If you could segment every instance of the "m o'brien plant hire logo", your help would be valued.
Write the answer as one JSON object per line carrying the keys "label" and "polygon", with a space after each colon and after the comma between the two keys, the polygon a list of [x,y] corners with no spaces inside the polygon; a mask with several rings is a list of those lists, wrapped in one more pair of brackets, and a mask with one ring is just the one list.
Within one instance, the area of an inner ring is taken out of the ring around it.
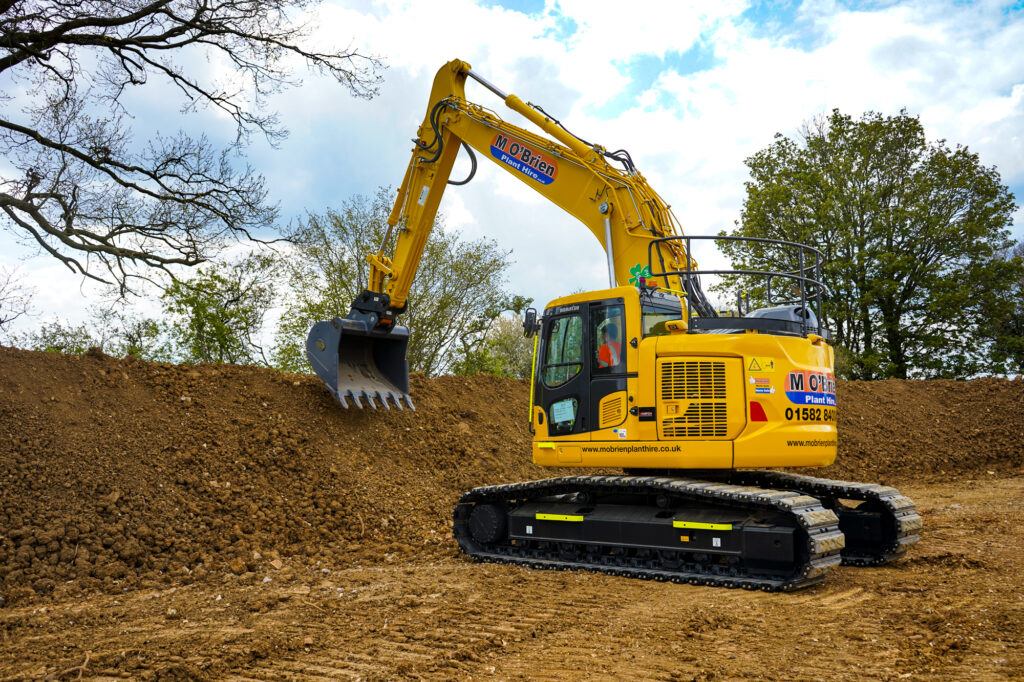
{"label": "m o'brien plant hire logo", "polygon": [[494,158],[536,181],[546,185],[552,183],[557,176],[558,169],[557,164],[552,158],[517,140],[498,133],[492,141],[490,148],[491,153]]}
{"label": "m o'brien plant hire logo", "polygon": [[836,382],[833,374],[813,371],[798,371],[789,371],[786,383],[786,395],[791,402],[800,405],[811,405],[836,406]]}

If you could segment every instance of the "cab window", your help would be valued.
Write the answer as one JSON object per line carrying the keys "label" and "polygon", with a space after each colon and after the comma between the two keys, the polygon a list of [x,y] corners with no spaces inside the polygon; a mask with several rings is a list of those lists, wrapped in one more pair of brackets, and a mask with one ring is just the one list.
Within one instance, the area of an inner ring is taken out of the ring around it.
{"label": "cab window", "polygon": [[625,372],[624,346],[623,342],[625,331],[623,308],[620,304],[591,309],[591,351],[593,363],[593,373],[597,374],[604,373]]}
{"label": "cab window", "polygon": [[643,337],[666,335],[670,333],[666,328],[665,323],[669,321],[683,319],[683,314],[681,308],[675,309],[671,309],[655,307],[645,307],[642,312],[642,323]]}
{"label": "cab window", "polygon": [[542,373],[544,384],[552,388],[565,384],[582,370],[582,319],[579,315],[556,318],[550,325],[547,338]]}

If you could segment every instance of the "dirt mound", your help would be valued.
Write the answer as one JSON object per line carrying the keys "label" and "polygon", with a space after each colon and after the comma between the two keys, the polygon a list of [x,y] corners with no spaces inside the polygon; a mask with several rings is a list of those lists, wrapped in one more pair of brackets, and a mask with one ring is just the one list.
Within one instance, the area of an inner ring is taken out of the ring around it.
{"label": "dirt mound", "polygon": [[[449,532],[451,509],[460,491],[477,485],[551,476],[553,472],[532,466],[525,419],[526,384],[492,377],[411,379],[417,411],[339,409],[316,378],[256,368],[218,365],[191,367],[113,359],[98,353],[75,357],[0,348],[0,594],[7,605],[32,594],[98,588],[114,589],[207,579],[256,580],[258,576],[394,560],[410,554],[425,559],[454,551]],[[905,382],[849,383],[840,385],[840,461],[823,475],[871,480],[938,472],[972,474],[992,468],[1021,468],[1024,433],[1024,381],[986,380],[970,382]]]}
{"label": "dirt mound", "polygon": [[1024,380],[987,378],[969,381],[934,380],[914,381],[838,382],[838,401],[839,456],[835,465],[821,471],[821,475],[836,478],[845,476],[865,480],[895,477],[902,479],[935,476],[971,476],[992,470],[1019,472],[1024,465]]}
{"label": "dirt mound", "polygon": [[405,552],[448,551],[448,524],[457,491],[485,483],[543,476],[544,471],[528,462],[529,438],[522,422],[527,395],[524,384],[485,376],[469,379],[412,377],[417,411],[339,409],[316,378],[249,367],[213,366],[187,367],[113,359],[98,353],[76,357],[0,349],[0,577],[7,601],[31,590],[44,593],[69,580],[83,588],[203,578],[212,570],[248,576],[253,570],[286,564],[328,562],[333,566],[378,560]]}

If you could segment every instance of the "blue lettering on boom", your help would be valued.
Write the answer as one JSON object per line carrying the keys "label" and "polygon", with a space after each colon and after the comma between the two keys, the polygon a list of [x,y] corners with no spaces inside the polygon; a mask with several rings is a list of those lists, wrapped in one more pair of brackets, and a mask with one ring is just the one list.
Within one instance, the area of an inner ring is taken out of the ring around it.
{"label": "blue lettering on boom", "polygon": [[544,185],[552,184],[557,176],[557,165],[554,160],[516,140],[497,133],[490,146],[490,152],[495,159],[524,175]]}
{"label": "blue lettering on boom", "polygon": [[495,147],[491,145],[491,152],[493,157],[523,174],[545,185],[552,183],[554,178],[538,171],[516,158],[511,156]]}

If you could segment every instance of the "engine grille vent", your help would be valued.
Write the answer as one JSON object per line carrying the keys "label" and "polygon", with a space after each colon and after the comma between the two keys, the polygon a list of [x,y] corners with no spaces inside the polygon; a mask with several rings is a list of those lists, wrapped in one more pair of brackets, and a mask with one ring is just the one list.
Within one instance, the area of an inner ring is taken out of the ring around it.
{"label": "engine grille vent", "polygon": [[706,437],[723,437],[727,435],[727,416],[726,403],[722,402],[691,403],[683,416],[662,419],[662,427],[664,436],[669,438]]}
{"label": "engine grille vent", "polygon": [[600,419],[599,428],[604,428],[620,424],[624,420],[625,400],[625,393],[618,393],[607,397],[601,401],[600,408]]}
{"label": "engine grille vent", "polygon": [[693,400],[724,399],[726,395],[726,370],[725,363],[721,361],[692,361],[666,362],[662,364],[660,382],[661,400]]}

